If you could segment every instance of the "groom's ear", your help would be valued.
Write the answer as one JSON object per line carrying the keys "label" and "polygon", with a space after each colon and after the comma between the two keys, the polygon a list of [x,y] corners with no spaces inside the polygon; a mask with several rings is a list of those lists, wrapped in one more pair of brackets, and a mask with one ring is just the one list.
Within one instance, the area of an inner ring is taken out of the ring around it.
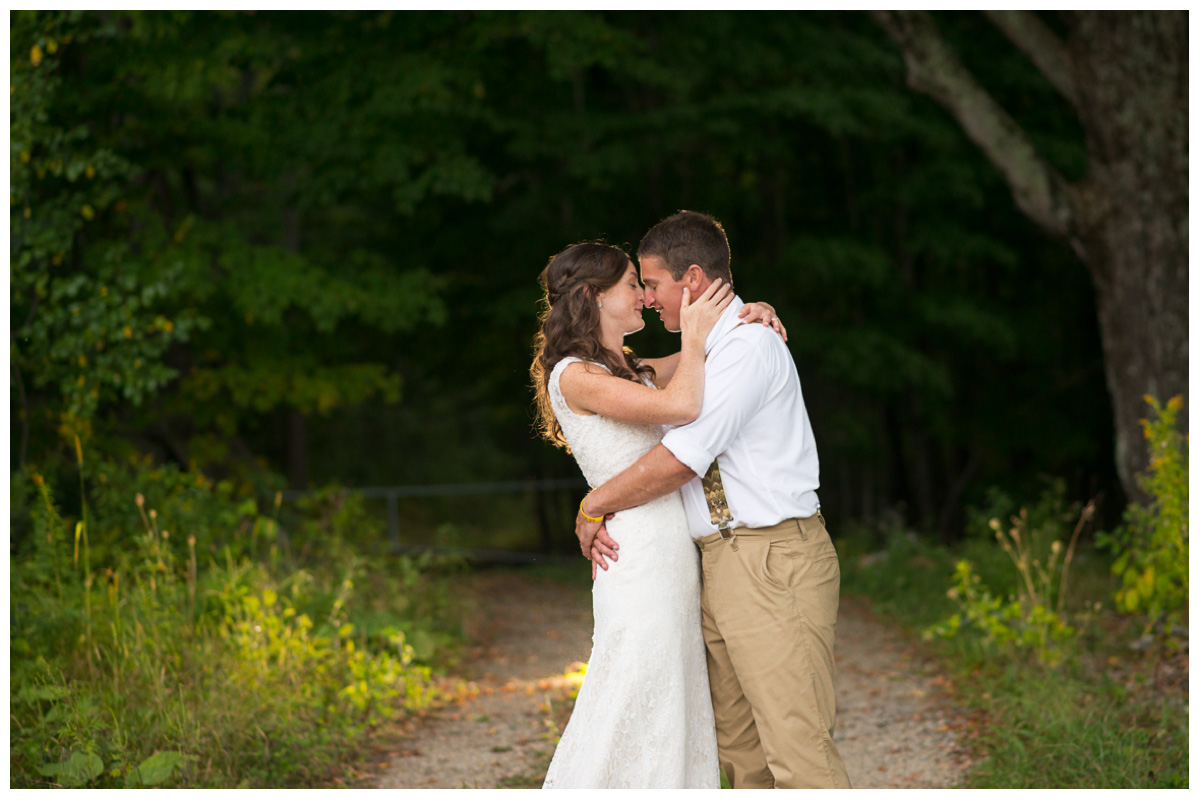
{"label": "groom's ear", "polygon": [[688,267],[683,276],[683,283],[687,286],[694,297],[700,293],[701,289],[705,282],[706,277],[702,269],[697,264],[693,264]]}

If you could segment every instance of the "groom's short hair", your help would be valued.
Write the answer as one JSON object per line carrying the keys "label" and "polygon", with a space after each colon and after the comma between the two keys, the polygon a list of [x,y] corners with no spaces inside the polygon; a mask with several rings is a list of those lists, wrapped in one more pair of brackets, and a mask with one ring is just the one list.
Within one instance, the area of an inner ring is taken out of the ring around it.
{"label": "groom's short hair", "polygon": [[710,280],[719,278],[728,284],[732,284],[730,269],[730,251],[725,232],[719,222],[707,214],[683,210],[657,223],[643,236],[638,249],[639,259],[649,256],[654,256],[662,259],[674,280],[679,281],[691,264],[697,264]]}

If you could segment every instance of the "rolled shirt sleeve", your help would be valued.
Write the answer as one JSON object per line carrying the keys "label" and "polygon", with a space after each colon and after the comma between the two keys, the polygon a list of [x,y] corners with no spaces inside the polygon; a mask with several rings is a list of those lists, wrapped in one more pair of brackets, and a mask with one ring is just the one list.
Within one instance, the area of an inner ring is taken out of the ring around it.
{"label": "rolled shirt sleeve", "polygon": [[669,431],[661,443],[682,463],[699,476],[703,476],[716,457],[727,450],[753,416],[761,409],[770,389],[771,374],[762,361],[762,355],[753,338],[738,337],[711,353],[706,364],[705,383],[701,413],[695,421]]}

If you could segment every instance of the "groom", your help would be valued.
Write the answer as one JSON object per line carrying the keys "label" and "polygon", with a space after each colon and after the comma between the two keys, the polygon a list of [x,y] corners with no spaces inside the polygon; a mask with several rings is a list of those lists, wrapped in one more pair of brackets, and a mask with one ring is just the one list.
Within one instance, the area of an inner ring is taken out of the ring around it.
{"label": "groom", "polygon": [[[697,421],[668,431],[662,442],[625,471],[591,492],[584,500],[575,527],[584,554],[605,570],[617,547],[601,523],[587,521],[642,504],[680,488],[690,529],[702,556],[702,618],[720,761],[733,788],[850,788],[846,770],[832,738],[835,716],[833,647],[840,580],[838,559],[818,508],[818,455],[795,367],[782,338],[764,325],[741,325],[737,313],[744,303],[736,297],[707,338],[703,406]],[[684,210],[658,223],[642,238],[638,252],[646,305],[657,309],[667,330],[679,331],[681,294],[685,286],[695,298],[717,277],[731,284],[729,247],[722,225],[707,215]]]}

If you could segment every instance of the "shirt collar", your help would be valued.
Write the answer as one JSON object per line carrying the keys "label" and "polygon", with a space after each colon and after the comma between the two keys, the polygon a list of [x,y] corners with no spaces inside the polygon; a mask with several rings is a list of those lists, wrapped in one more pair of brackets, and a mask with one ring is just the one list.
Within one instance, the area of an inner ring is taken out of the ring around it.
{"label": "shirt collar", "polygon": [[736,294],[706,338],[705,345],[706,356],[724,334],[738,326],[741,320],[737,317],[739,310],[746,304]]}

